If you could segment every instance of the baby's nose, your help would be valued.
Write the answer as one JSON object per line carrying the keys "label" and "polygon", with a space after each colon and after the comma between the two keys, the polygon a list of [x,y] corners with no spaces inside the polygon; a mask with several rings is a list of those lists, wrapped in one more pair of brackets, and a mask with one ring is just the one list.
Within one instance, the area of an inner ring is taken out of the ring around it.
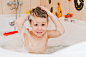
{"label": "baby's nose", "polygon": [[39,30],[43,29],[39,26],[38,29]]}

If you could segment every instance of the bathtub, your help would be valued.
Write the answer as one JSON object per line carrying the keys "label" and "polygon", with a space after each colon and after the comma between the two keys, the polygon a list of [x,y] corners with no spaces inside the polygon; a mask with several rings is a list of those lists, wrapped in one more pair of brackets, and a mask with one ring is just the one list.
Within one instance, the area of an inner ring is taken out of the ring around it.
{"label": "bathtub", "polygon": [[[19,57],[21,56],[22,57],[28,56],[27,57],[31,56],[29,57],[37,57],[35,56],[40,57],[40,56],[43,57],[45,56],[46,57],[50,56],[49,57],[55,56],[55,57],[59,56],[60,57],[64,57],[64,55],[66,56],[67,54],[63,54],[63,52],[65,52],[71,49],[74,49],[75,47],[75,46],[80,45],[78,43],[85,41],[86,41],[86,35],[85,37],[86,31],[86,21],[82,21],[74,19],[68,19],[68,21],[64,21],[64,18],[63,17],[59,18],[60,21],[65,29],[65,33],[62,35],[58,37],[54,38],[50,38],[48,41],[48,46],[52,46],[65,45],[71,45],[71,46],[60,50],[55,52],[51,54],[34,54],[34,55],[30,53],[27,53],[15,52],[15,50],[11,51],[12,50],[2,49],[5,48],[14,48],[15,49],[22,48],[23,42],[23,41],[18,33],[16,34],[11,35],[7,36],[3,36],[4,31],[5,32],[14,31],[14,26],[10,26],[9,23],[10,20],[15,20],[15,15],[0,15],[0,21],[1,19],[0,24],[1,22],[0,27],[0,37],[1,35],[0,40],[0,57],[16,57],[14,56]],[[55,28],[55,26],[51,20],[49,18],[49,24],[47,29],[50,30],[56,29]],[[30,28],[30,26],[28,22],[25,22],[25,27]],[[75,20],[75,22],[71,22],[71,20]],[[71,54],[74,52],[70,51],[69,52],[72,52],[71,53]],[[15,46],[19,46],[20,47],[15,47]],[[73,48],[70,47],[74,46]],[[86,42],[83,42],[85,43],[86,43]],[[69,56],[71,56],[70,54]]]}

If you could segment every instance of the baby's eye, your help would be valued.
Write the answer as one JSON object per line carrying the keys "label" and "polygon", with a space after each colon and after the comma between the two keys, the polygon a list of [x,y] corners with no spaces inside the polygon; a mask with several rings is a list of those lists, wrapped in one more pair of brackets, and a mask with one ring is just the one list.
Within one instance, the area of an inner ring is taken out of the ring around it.
{"label": "baby's eye", "polygon": [[38,24],[35,24],[36,27]]}
{"label": "baby's eye", "polygon": [[45,24],[42,24],[43,27]]}

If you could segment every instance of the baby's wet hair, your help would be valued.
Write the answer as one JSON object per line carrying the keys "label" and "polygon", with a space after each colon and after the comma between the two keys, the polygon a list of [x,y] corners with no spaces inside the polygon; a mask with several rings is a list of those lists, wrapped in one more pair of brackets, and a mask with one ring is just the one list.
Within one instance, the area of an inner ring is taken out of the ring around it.
{"label": "baby's wet hair", "polygon": [[[46,11],[41,9],[40,7],[37,7],[33,9],[32,10],[30,13],[30,15],[43,18],[47,18],[47,22],[48,20],[48,15]],[[29,21],[31,22],[31,18]]]}

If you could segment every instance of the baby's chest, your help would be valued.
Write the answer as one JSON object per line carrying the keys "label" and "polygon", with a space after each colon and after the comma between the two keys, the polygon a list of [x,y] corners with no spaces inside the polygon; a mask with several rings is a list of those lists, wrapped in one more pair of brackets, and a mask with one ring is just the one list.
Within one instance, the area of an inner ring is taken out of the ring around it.
{"label": "baby's chest", "polygon": [[47,40],[36,40],[38,41],[34,40],[32,41],[27,41],[29,42],[29,46],[34,47],[34,48],[37,47],[43,47],[47,46]]}
{"label": "baby's chest", "polygon": [[30,38],[28,40],[28,46],[32,48],[32,47],[35,48],[43,48],[47,46],[47,42],[48,40],[47,36],[42,37],[44,38],[37,39],[29,36]]}
{"label": "baby's chest", "polygon": [[37,42],[37,41],[33,43],[34,45],[39,46],[45,46],[47,43],[46,39],[45,41],[43,40],[42,40],[40,41]]}

